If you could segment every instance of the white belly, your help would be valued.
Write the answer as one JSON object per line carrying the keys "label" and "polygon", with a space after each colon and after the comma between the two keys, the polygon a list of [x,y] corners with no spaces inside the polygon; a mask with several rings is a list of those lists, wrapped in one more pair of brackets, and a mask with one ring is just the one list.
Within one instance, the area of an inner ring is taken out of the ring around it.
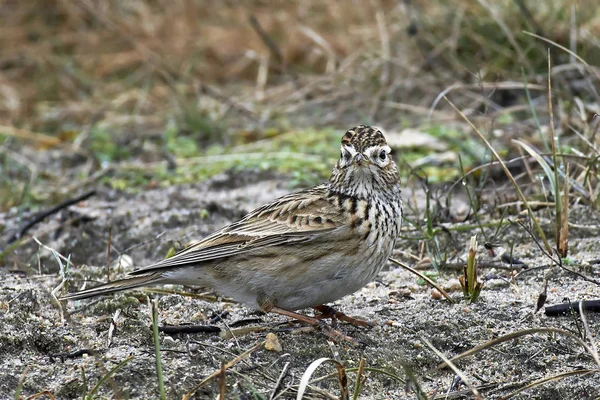
{"label": "white belly", "polygon": [[[261,308],[260,301],[264,298],[272,299],[273,305],[290,310],[297,310],[332,302],[357,291],[375,278],[385,264],[393,248],[394,241],[388,239],[369,246],[364,241],[358,252],[353,252],[353,256],[340,256],[339,252],[328,248],[325,256],[311,262],[304,262],[287,254],[269,261],[267,266],[264,260],[248,257],[241,263],[239,276],[234,280],[227,282],[212,279],[204,284],[213,288],[222,295],[231,298],[252,308]],[[206,275],[200,279],[205,281]]]}

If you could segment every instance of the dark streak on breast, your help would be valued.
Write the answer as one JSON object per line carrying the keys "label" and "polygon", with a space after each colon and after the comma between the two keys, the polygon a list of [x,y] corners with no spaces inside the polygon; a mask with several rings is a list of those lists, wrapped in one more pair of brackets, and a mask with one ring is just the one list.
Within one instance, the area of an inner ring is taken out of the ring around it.
{"label": "dark streak on breast", "polygon": [[351,219],[351,228],[354,229],[358,228],[359,226],[363,224],[364,220],[363,218],[356,216]]}

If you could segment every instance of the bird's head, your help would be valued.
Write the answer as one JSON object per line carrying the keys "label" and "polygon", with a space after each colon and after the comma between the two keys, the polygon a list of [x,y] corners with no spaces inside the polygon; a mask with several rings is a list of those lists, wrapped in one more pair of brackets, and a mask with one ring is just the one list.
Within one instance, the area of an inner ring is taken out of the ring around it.
{"label": "bird's head", "polygon": [[399,179],[397,166],[390,156],[391,150],[383,134],[380,129],[365,125],[358,125],[345,133],[341,141],[341,151],[340,158],[333,170],[329,183],[330,189],[349,195],[365,198],[388,192],[395,192],[399,190]]}

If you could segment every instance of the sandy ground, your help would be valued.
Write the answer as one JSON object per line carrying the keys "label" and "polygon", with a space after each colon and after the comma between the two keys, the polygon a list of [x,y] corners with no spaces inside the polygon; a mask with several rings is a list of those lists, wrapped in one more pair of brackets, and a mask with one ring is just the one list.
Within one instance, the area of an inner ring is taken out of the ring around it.
{"label": "sandy ground", "polygon": [[[415,399],[414,386],[399,382],[412,374],[428,396],[443,398],[474,398],[451,370],[428,371],[442,361],[427,345],[425,339],[449,358],[492,339],[528,328],[561,328],[599,346],[600,315],[589,313],[589,338],[578,316],[550,317],[534,312],[546,276],[549,280],[547,305],[600,297],[600,287],[556,268],[547,268],[549,261],[520,227],[510,227],[501,238],[515,244],[514,253],[530,267],[511,284],[510,275],[522,269],[488,268],[481,271],[485,286],[479,301],[471,305],[463,300],[457,281],[458,271],[442,271],[435,279],[458,301],[454,304],[438,299],[427,286],[420,285],[415,276],[390,264],[378,279],[360,291],[337,302],[336,306],[347,314],[372,320],[377,325],[372,329],[341,325],[340,330],[366,344],[358,348],[342,343],[330,345],[323,333],[292,330],[284,317],[260,314],[218,298],[213,301],[173,294],[157,295],[160,325],[201,324],[219,326],[223,332],[238,332],[234,338],[223,338],[217,333],[160,335],[167,398],[179,398],[214,371],[265,339],[267,332],[275,332],[283,350],[279,352],[260,346],[228,370],[226,379],[227,399],[295,398],[297,385],[310,363],[322,357],[338,357],[347,369],[351,393],[360,359],[364,358],[366,367],[360,399]],[[0,398],[14,398],[16,389],[21,386],[23,399],[46,389],[57,399],[79,398],[119,363],[131,356],[131,360],[101,385],[96,395],[106,398],[133,399],[158,398],[158,391],[149,304],[139,291],[93,300],[68,303],[64,322],[50,292],[61,282],[58,263],[49,251],[30,241],[0,265]],[[106,279],[108,225],[112,226],[111,237],[112,275],[121,275],[165,256],[170,246],[202,237],[265,202],[287,192],[284,178],[249,173],[232,184],[227,173],[204,184],[153,189],[137,195],[125,195],[102,188],[90,199],[40,224],[32,231],[43,244],[70,258],[69,290]],[[595,364],[589,352],[574,340],[560,334],[538,333],[507,341],[456,363],[485,398],[498,399],[534,380],[578,369],[593,369]],[[599,215],[575,207],[572,222],[589,227],[572,230],[571,253],[576,262],[572,268],[596,280],[600,279]],[[578,374],[529,389],[513,398],[558,399],[592,399],[600,397],[599,374]],[[324,363],[312,377],[331,375],[326,379],[312,383],[305,398],[338,398],[340,390],[333,363]],[[195,399],[216,399],[219,391],[217,377],[196,392]],[[0,216],[8,232],[24,223],[8,213]],[[416,249],[415,241],[399,240],[397,250]],[[464,247],[473,231],[455,235],[455,241]],[[94,353],[70,357],[55,356],[90,348]],[[59,229],[60,223],[73,218],[80,220]],[[242,334],[235,330],[256,327],[258,331]],[[481,260],[491,262],[481,248]]]}

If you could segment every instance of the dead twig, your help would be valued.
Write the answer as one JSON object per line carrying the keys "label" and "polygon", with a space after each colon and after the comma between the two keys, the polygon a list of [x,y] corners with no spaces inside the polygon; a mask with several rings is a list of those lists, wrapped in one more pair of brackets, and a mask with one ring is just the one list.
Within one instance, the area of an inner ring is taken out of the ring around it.
{"label": "dead twig", "polygon": [[67,359],[73,359],[81,357],[85,355],[89,355],[94,356],[100,352],[93,349],[80,349],[69,353],[65,353],[49,354],[49,361],[53,363],[58,358],[62,363]]}
{"label": "dead twig", "polygon": [[39,223],[49,216],[54,214],[61,210],[66,208],[79,202],[87,199],[96,194],[96,190],[92,190],[84,194],[75,198],[65,201],[50,209],[39,213],[35,215],[33,219],[20,228],[19,231],[9,238],[6,245],[9,245],[22,237],[32,228]]}
{"label": "dead twig", "polygon": [[157,329],[161,332],[172,335],[175,334],[182,334],[205,333],[220,333],[222,329],[216,326],[208,325],[182,325],[180,326],[161,326]]}
{"label": "dead twig", "polygon": [[285,73],[289,73],[293,75],[285,63],[284,58],[277,44],[262,27],[254,14],[249,17],[249,22],[252,27],[267,47],[272,55],[275,59],[278,65],[277,66],[281,71]]}
{"label": "dead twig", "polygon": [[545,315],[550,317],[563,316],[572,313],[579,313],[580,305],[585,311],[592,312],[600,312],[600,300],[587,300],[587,301],[563,303],[546,307],[544,311]]}

